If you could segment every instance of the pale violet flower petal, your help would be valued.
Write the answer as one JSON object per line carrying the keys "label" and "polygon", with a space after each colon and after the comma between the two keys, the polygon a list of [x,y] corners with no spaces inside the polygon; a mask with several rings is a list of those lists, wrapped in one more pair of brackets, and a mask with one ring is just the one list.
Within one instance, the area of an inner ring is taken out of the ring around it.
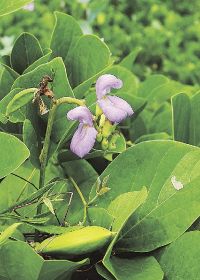
{"label": "pale violet flower petal", "polygon": [[123,99],[116,96],[107,96],[103,98],[99,100],[98,99],[98,103],[103,112],[107,119],[114,123],[119,123],[125,119],[129,116],[130,116],[134,113],[130,105],[124,100]]}
{"label": "pale violet flower petal", "polygon": [[175,176],[174,175],[171,179],[171,182],[173,186],[176,190],[179,190],[183,188],[183,184],[179,181],[177,181]]}
{"label": "pale violet flower petal", "polygon": [[123,86],[123,82],[119,79],[117,78],[113,75],[109,74],[106,74],[101,76],[97,79],[96,86],[96,94],[98,99],[100,99],[108,93],[110,93],[110,92],[112,88],[117,89],[121,88]]}
{"label": "pale violet flower petal", "polygon": [[78,128],[74,134],[70,145],[70,150],[81,158],[82,158],[87,154],[88,154],[93,147],[94,145],[97,134],[97,133],[96,129],[92,126],[89,126],[81,123],[82,124],[79,124]]}
{"label": "pale violet flower petal", "polygon": [[70,120],[76,120],[80,122],[80,123],[87,124],[91,126],[93,125],[93,118],[92,114],[88,108],[84,106],[81,106],[77,107],[71,110],[67,113],[67,118]]}

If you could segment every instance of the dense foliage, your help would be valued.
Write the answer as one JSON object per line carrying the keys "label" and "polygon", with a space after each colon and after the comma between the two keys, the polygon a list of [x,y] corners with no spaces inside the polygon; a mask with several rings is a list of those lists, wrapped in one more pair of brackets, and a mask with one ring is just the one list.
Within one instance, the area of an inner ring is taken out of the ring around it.
{"label": "dense foliage", "polygon": [[[197,12],[199,1],[194,1],[192,7],[184,1],[98,1],[36,1],[34,11],[17,10],[31,1],[25,0],[0,2],[1,30],[2,37],[11,39],[10,47],[1,50],[2,72],[0,82],[0,142],[1,152],[0,175],[0,279],[5,280],[75,280],[79,279],[136,280],[159,280],[164,279],[199,280],[199,250],[200,184],[200,141],[199,118],[200,109],[198,44],[199,40],[198,27],[199,16]],[[87,29],[96,34],[84,34]]]}
{"label": "dense foliage", "polygon": [[40,41],[43,47],[47,47],[50,39],[50,33],[53,27],[54,21],[53,11],[65,12],[75,17],[79,22],[86,33],[93,33],[103,38],[108,45],[113,55],[120,60],[134,49],[139,51],[136,62],[133,67],[134,73],[143,79],[152,73],[162,73],[176,80],[189,84],[194,84],[199,83],[200,69],[199,57],[200,57],[199,47],[200,41],[200,17],[199,13],[200,5],[198,0],[192,1],[192,5],[188,5],[188,1],[170,0],[172,1],[152,0],[148,1],[144,0],[117,1],[111,0],[74,1],[60,0],[51,1],[47,0],[39,1],[35,1],[35,13],[26,10],[22,10],[17,13],[10,15],[1,19],[0,34],[2,47],[1,54],[7,53],[8,47],[12,45],[13,41],[21,32],[26,31],[33,33]]}

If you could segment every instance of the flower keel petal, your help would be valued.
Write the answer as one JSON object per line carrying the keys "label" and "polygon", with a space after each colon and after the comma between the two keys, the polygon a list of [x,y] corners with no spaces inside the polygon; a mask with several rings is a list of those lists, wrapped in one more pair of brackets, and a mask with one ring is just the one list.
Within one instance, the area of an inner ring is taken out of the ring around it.
{"label": "flower keel petal", "polygon": [[114,96],[108,96],[97,101],[107,119],[114,123],[119,123],[125,119],[129,116],[130,116],[134,113],[130,105],[124,100],[118,97]]}
{"label": "flower keel petal", "polygon": [[96,139],[97,133],[96,129],[92,126],[84,125],[85,124],[80,124],[73,137],[71,141],[70,148],[70,150],[81,158],[82,158],[87,154],[88,154],[93,147]]}

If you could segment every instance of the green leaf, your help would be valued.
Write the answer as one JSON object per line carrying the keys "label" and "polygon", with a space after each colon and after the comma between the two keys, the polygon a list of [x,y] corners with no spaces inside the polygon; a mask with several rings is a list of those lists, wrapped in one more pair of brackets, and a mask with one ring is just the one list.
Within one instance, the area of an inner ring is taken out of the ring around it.
{"label": "green leaf", "polygon": [[53,206],[50,199],[46,197],[44,199],[43,197],[43,202],[47,207],[50,212],[54,215],[55,215],[54,207]]}
{"label": "green leaf", "polygon": [[7,280],[8,279],[17,279],[26,280],[24,279],[36,280],[38,277],[38,275],[42,265],[42,258],[38,256],[37,255],[29,245],[23,242],[19,241],[9,241],[0,248],[0,276]]}
{"label": "green leaf", "polygon": [[[8,104],[10,103],[17,93],[18,93],[22,90],[20,88],[16,88],[12,90],[0,101],[0,114],[5,118],[1,120],[1,122],[6,123],[6,119],[8,122],[8,118],[6,116],[6,112]],[[20,117],[21,116],[21,112],[18,112],[18,117],[20,113]],[[13,121],[13,117],[12,115],[12,119]],[[10,117],[9,121],[11,119]]]}
{"label": "green leaf", "polygon": [[88,210],[88,215],[90,223],[90,225],[98,226],[109,229],[110,230],[114,220],[114,216],[110,215],[107,210],[103,208],[91,207],[89,207]]}
{"label": "green leaf", "polygon": [[16,40],[13,47],[11,54],[11,64],[13,69],[20,74],[22,74],[25,69],[41,57],[43,56],[43,53],[40,45],[38,39],[37,41],[36,37],[29,33],[22,33]]}
{"label": "green leaf", "polygon": [[170,138],[170,137],[167,133],[163,132],[159,133],[157,133],[147,134],[140,137],[135,141],[135,144],[137,144],[141,142],[153,140],[169,140]]}
{"label": "green leaf", "polygon": [[23,74],[25,74],[31,71],[32,71],[39,66],[46,63],[50,60],[50,57],[52,53],[51,49],[50,51],[49,49],[48,53],[41,57],[30,65],[29,67],[24,70]]}
{"label": "green leaf", "polygon": [[[12,235],[11,233],[11,238],[16,239],[14,240],[19,240],[24,241],[25,239],[24,240],[24,236],[18,229],[14,231]],[[0,233],[4,231],[8,226],[9,225],[0,225]]]}
{"label": "green leaf", "polygon": [[169,79],[162,75],[153,75],[149,77],[139,86],[138,93],[139,96],[147,99],[150,107],[160,106],[161,104],[167,100],[168,100],[174,95],[184,91],[185,90],[185,86],[178,83],[174,81]]}
{"label": "green leaf", "polygon": [[189,96],[183,93],[177,95],[172,98],[173,118],[173,124],[174,140],[182,142],[189,143],[190,126],[191,106],[190,100]]}
{"label": "green leaf", "polygon": [[56,279],[63,280],[70,280],[72,276],[73,272],[74,272],[83,266],[89,264],[89,259],[85,259],[77,262],[74,262],[66,260],[53,260],[45,261],[43,264],[38,280],[58,280]]}
{"label": "green leaf", "polygon": [[30,88],[23,90],[16,94],[15,95],[12,100],[11,100],[7,106],[6,115],[8,116],[13,113],[14,113],[31,101],[33,99],[35,90],[37,90],[34,88]]}
{"label": "green leaf", "polygon": [[28,158],[30,154],[28,149],[19,139],[14,136],[1,132],[0,133],[0,137],[1,157],[2,159],[0,165],[0,178],[2,178],[6,176],[15,170]]}
{"label": "green leaf", "polygon": [[23,217],[19,215],[13,214],[0,214],[0,218],[3,220],[8,220],[10,223],[11,219],[13,221],[17,221],[23,223],[35,224],[38,225],[43,224],[47,222],[48,222],[49,218],[45,217],[39,218],[29,218]]}
{"label": "green leaf", "polygon": [[[137,118],[130,122],[130,126],[129,131],[130,140],[134,142],[135,140],[144,135],[148,134],[148,129],[147,124],[142,115],[144,113],[142,112]],[[145,113],[147,112],[144,109]]]}
{"label": "green leaf", "polygon": [[123,85],[122,88],[115,90],[113,90],[114,94],[120,97],[123,97],[124,95],[125,94],[130,95],[132,96],[137,94],[138,80],[137,78],[132,72],[125,68],[121,66],[116,65],[111,67],[105,71],[106,72],[104,73],[116,75],[115,76],[123,81]]}
{"label": "green leaf", "polygon": [[[8,71],[10,75],[14,80],[18,77],[19,77],[19,74],[11,68],[11,66],[6,64],[2,62],[1,65]],[[10,60],[10,57],[9,58]]]}
{"label": "green leaf", "polygon": [[14,82],[19,75],[14,73],[17,73],[14,71],[9,70],[6,68],[4,68],[1,78],[0,83],[0,99],[4,98],[8,94],[11,89],[12,86]]}
{"label": "green leaf", "polygon": [[109,74],[110,65],[112,65],[112,62],[110,62],[108,66],[104,69],[103,69],[88,79],[77,86],[73,89],[74,93],[74,94],[77,98],[81,98],[85,97],[86,94],[90,88],[93,83],[96,82],[97,78],[101,75],[105,73],[105,71],[108,71]]}
{"label": "green leaf", "polygon": [[85,259],[78,262],[74,262],[65,260],[43,260],[27,243],[19,241],[13,242],[14,241],[9,241],[0,248],[0,278],[7,280],[13,280],[17,279],[24,280],[30,279],[31,280],[55,280],[57,279],[62,280],[71,279],[72,273],[82,266],[88,264],[90,260]]}
{"label": "green leaf", "polygon": [[120,63],[121,66],[126,68],[131,71],[132,71],[134,62],[137,56],[142,49],[141,47],[136,47],[134,50],[125,57],[124,57]]}
{"label": "green leaf", "polygon": [[15,223],[5,229],[2,233],[1,231],[0,238],[0,246],[2,246],[13,234],[21,223]]}
{"label": "green leaf", "polygon": [[[143,203],[144,203],[147,197],[147,192],[146,188],[142,188],[142,190],[141,191],[137,191],[130,193],[125,193],[119,196],[113,201],[109,204],[108,211],[113,214],[114,214],[115,218],[112,228],[112,231],[116,231],[117,233],[108,248],[102,262],[105,267],[112,275],[116,277],[116,273],[113,269],[113,259],[111,256],[112,251],[113,247],[117,241],[125,224],[126,224],[129,218],[136,210]],[[114,213],[114,209],[116,209],[116,213]],[[120,278],[115,278],[118,279],[122,279]]]}
{"label": "green leaf", "polygon": [[[87,201],[88,201],[89,195],[90,189],[91,191],[91,186],[95,183],[98,177],[98,174],[90,164],[85,160],[75,160],[77,161],[66,162],[68,163],[63,163],[63,167],[67,176],[68,177],[72,177],[76,182],[84,196],[86,200]],[[74,194],[73,195],[67,218],[67,221],[71,224],[76,224],[80,221],[82,220],[83,214],[82,202],[78,194],[72,184],[70,183],[67,187],[67,193],[71,192]],[[61,215],[64,209],[65,212],[66,210],[66,206],[67,204],[65,200],[64,202],[60,202],[61,210]]]}
{"label": "green leaf", "polygon": [[[153,250],[159,247],[170,243],[176,239],[188,229],[191,225],[200,215],[200,206],[198,198],[200,194],[199,175],[200,177],[200,149],[195,147],[172,141],[148,141],[136,145],[119,155],[106,169],[102,174],[101,179],[109,174],[108,186],[110,189],[109,194],[105,196],[103,200],[98,200],[97,207],[106,207],[119,195],[126,192],[139,190],[142,186],[146,186],[148,191],[148,197],[146,201],[129,219],[122,231],[120,239],[118,242],[117,247],[126,251],[130,251],[145,252]],[[174,187],[171,181],[173,176],[184,185],[183,190],[177,191]]]}
{"label": "green leaf", "polygon": [[[72,152],[69,150],[64,150],[60,152],[58,156],[58,159],[60,163],[72,161],[76,160],[80,160],[80,158]],[[107,155],[107,152],[102,150],[94,150],[94,151],[92,150],[89,154],[84,157],[84,159],[90,159],[98,157],[103,157]]]}
{"label": "green leaf", "polygon": [[33,126],[30,120],[26,119],[24,122],[23,127],[23,141],[28,148],[29,148],[30,154],[30,160],[33,165],[38,168],[40,168],[39,154],[39,149],[37,135]]}
{"label": "green leaf", "polygon": [[110,58],[110,52],[107,46],[97,37],[93,35],[83,35],[77,42],[73,50],[70,54],[69,62],[70,66],[70,78],[71,84],[75,87],[96,74],[108,66]]}
{"label": "green leaf", "polygon": [[[18,202],[20,202],[25,199],[32,194],[35,190],[34,185],[38,188],[39,180],[39,170],[35,168],[31,165],[29,161],[27,161],[22,165],[18,168],[18,169],[14,171],[14,173],[7,176],[0,184],[0,212],[4,212],[3,209],[8,209]],[[27,211],[28,211],[33,214],[35,213],[35,204],[32,208],[28,208],[28,210],[25,210],[25,207],[19,210],[20,214],[24,215],[24,217],[27,213]]]}
{"label": "green leaf", "polygon": [[174,242],[168,246],[163,249],[159,254],[158,260],[165,274],[165,279],[168,280],[178,279],[185,280],[189,280],[187,279],[194,280],[199,279],[199,268],[200,254],[199,250],[200,236],[200,231],[190,232],[186,233],[179,238]]}
{"label": "green leaf", "polygon": [[116,279],[103,265],[99,263],[98,262],[95,266],[96,269],[99,275],[100,275],[104,278],[102,279],[111,280],[116,280]]}
{"label": "green leaf", "polygon": [[[172,134],[172,112],[170,104],[166,102],[157,110],[148,124],[148,129],[150,133],[157,133],[164,132],[170,135]],[[142,113],[146,111],[144,109],[144,111]]]}
{"label": "green leaf", "polygon": [[4,55],[0,57],[0,62],[3,66],[7,66],[11,67],[10,62],[10,55]]}
{"label": "green leaf", "polygon": [[162,75],[151,75],[141,84],[138,90],[138,95],[142,97],[144,97],[150,99],[153,95],[153,91],[158,88],[159,88],[165,84],[169,82],[169,79],[166,77]]}
{"label": "green leaf", "polygon": [[56,20],[54,30],[52,35],[51,42],[52,57],[62,57],[65,64],[66,65],[67,65],[69,52],[72,50],[76,42],[80,37],[82,35],[82,31],[79,25],[73,17],[69,15],[63,13],[57,12],[55,12],[55,16]]}
{"label": "green leaf", "polygon": [[[164,275],[162,270],[155,258],[151,256],[147,257],[141,257],[136,257],[132,259],[125,259],[117,257],[112,257],[107,267],[110,272],[115,278],[113,279],[120,280],[162,280]],[[109,278],[107,279],[111,279],[113,278]]]}
{"label": "green leaf", "polygon": [[[22,200],[21,196],[22,197],[21,193],[20,196],[13,204],[9,205],[9,207],[4,209],[0,211],[0,214],[4,214],[4,213],[12,211],[19,206],[21,207],[25,207],[27,203],[30,204],[30,203],[34,203],[39,202],[39,199],[46,193],[53,189],[56,185],[60,183],[60,181],[56,181],[58,182],[53,182],[48,184],[44,187],[43,188],[38,190],[34,192],[32,190],[31,194],[25,196],[25,199],[24,196]],[[35,212],[31,213],[34,214]]]}
{"label": "green leaf", "polygon": [[17,0],[19,1],[13,0],[1,0],[0,5],[0,16],[6,15],[11,13],[21,8],[27,4],[33,1],[34,0]]}
{"label": "green leaf", "polygon": [[182,93],[172,98],[173,114],[173,124],[174,138],[175,140],[198,146],[200,145],[200,138],[199,119],[199,115],[200,111],[199,107],[200,101],[200,94],[199,92],[194,95],[195,96],[190,97],[187,95]]}
{"label": "green leaf", "polygon": [[131,215],[135,210],[136,209],[143,203],[147,196],[147,192],[146,192],[145,188],[140,192],[130,192],[124,193],[120,195],[113,200],[108,207],[108,211],[111,215],[115,217],[112,227],[113,232],[114,231],[119,231],[122,227],[128,216],[129,217],[131,212]]}

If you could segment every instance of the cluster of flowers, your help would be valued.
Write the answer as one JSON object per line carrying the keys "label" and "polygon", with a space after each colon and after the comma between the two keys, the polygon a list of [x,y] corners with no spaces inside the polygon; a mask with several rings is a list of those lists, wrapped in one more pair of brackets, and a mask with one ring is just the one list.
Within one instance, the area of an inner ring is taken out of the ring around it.
{"label": "cluster of flowers", "polygon": [[[113,75],[109,74],[106,74],[99,77],[96,83],[97,106],[99,106],[106,118],[113,124],[117,124],[133,114],[133,111],[130,105],[124,100],[116,96],[108,95],[113,87],[115,89],[120,89],[123,85],[122,80],[118,79]],[[76,120],[80,123],[71,141],[70,147],[71,151],[77,155],[81,158],[88,154],[93,147],[95,143],[97,136],[98,132],[94,126],[94,122],[95,118],[90,111],[86,106],[79,106],[74,109],[70,110],[67,114],[67,118],[70,120]]]}

